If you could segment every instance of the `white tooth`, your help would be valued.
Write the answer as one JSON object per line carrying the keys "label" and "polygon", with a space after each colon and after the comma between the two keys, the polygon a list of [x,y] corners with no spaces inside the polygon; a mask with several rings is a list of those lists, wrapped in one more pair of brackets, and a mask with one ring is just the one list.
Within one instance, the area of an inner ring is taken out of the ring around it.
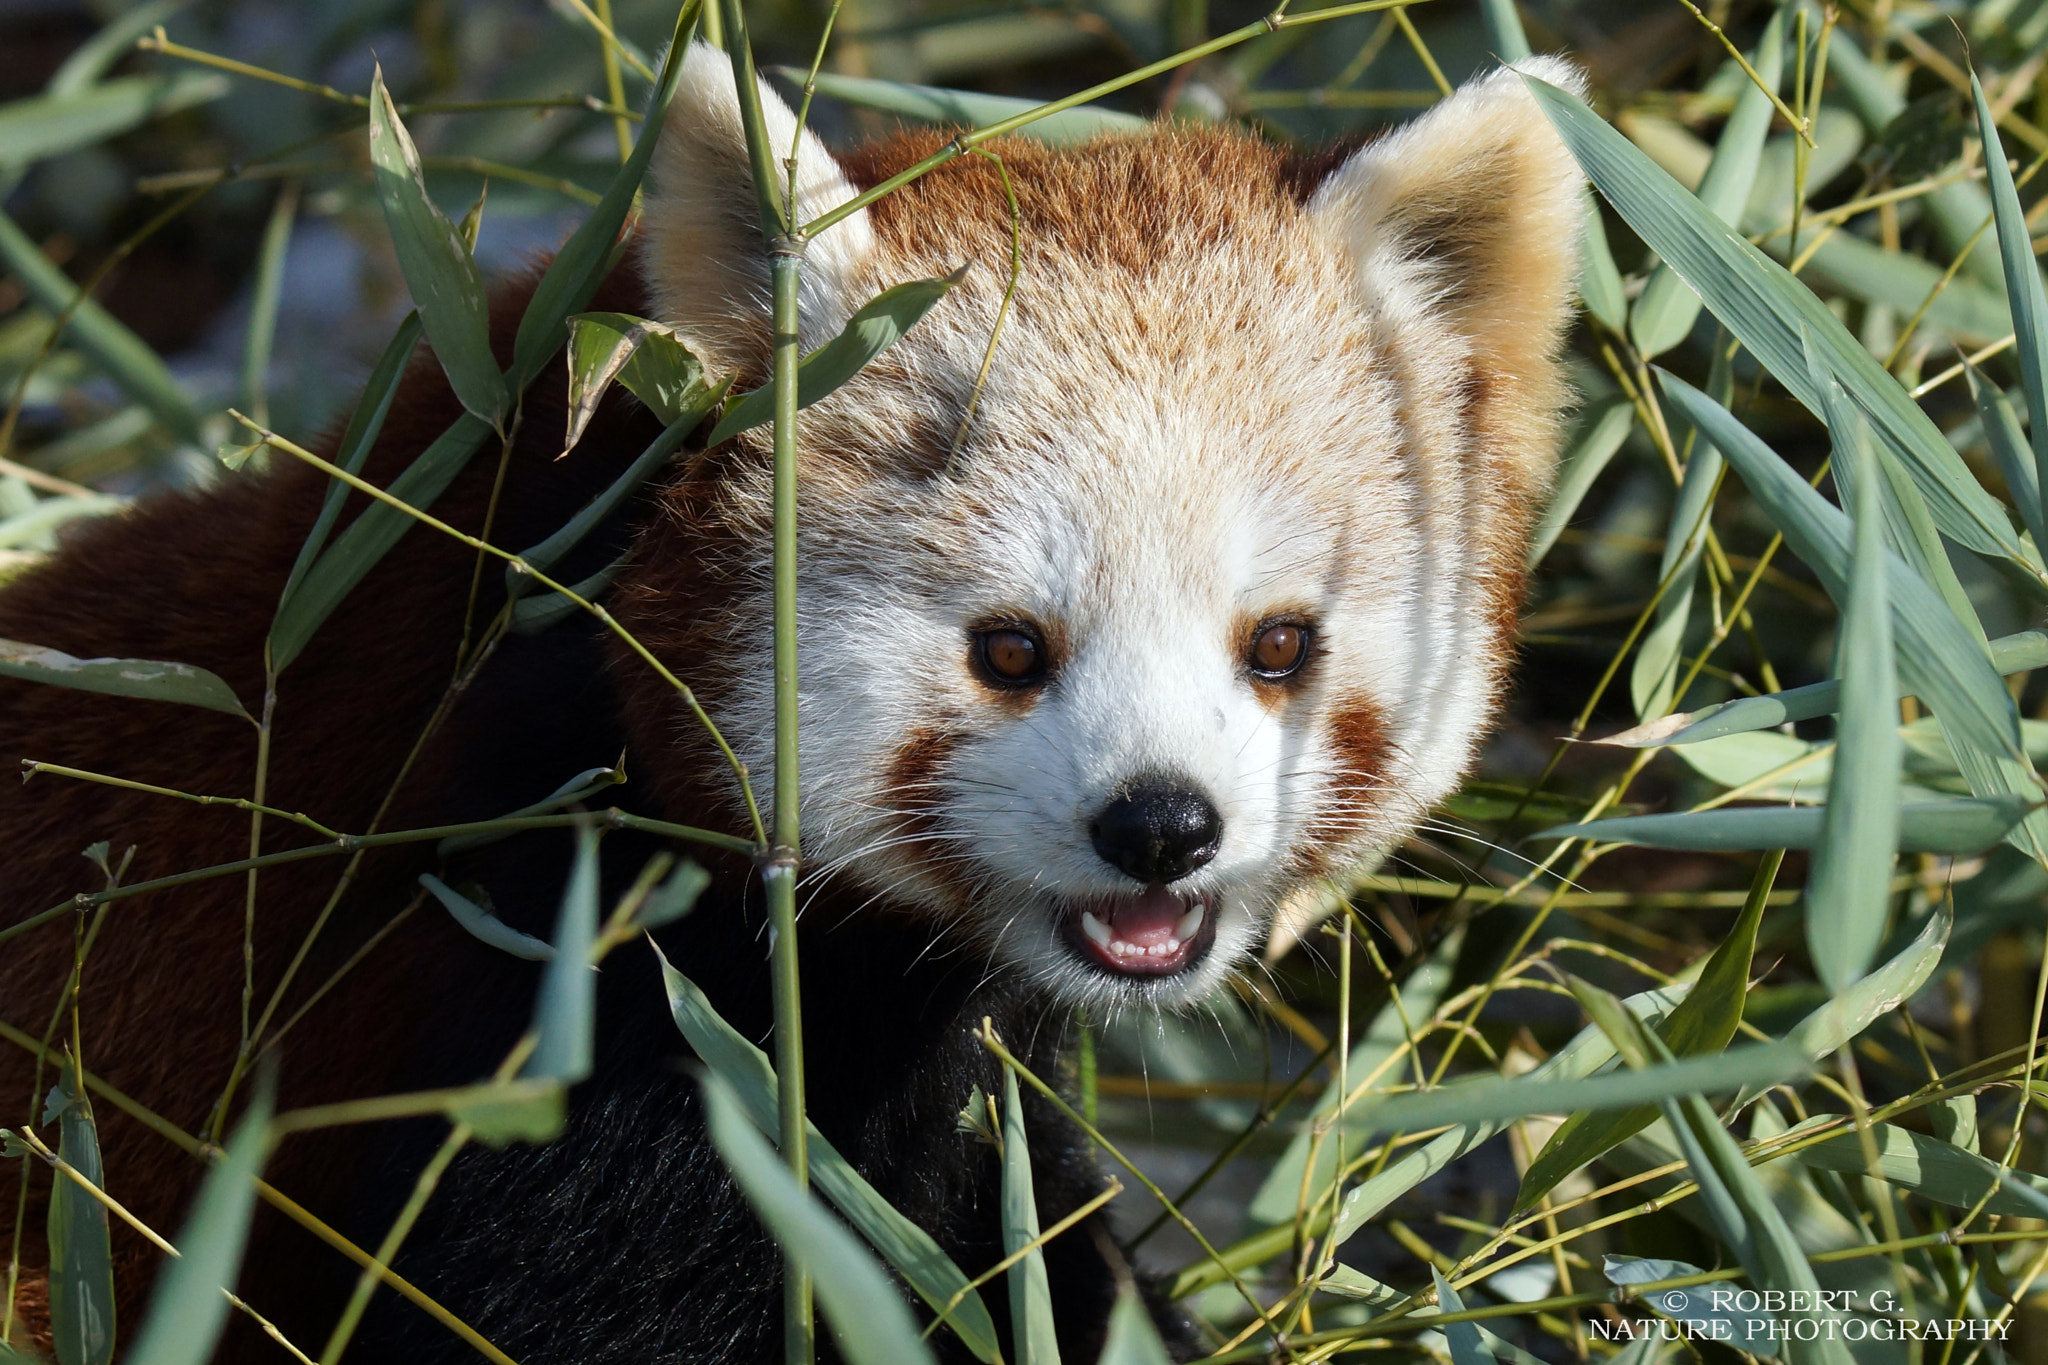
{"label": "white tooth", "polygon": [[1152,956],[1161,957],[1168,957],[1180,952],[1181,944],[1176,938],[1153,946],[1148,950]]}
{"label": "white tooth", "polygon": [[1204,906],[1198,903],[1177,921],[1174,930],[1175,937],[1182,941],[1190,940],[1199,930],[1202,924],[1205,911]]}
{"label": "white tooth", "polygon": [[1084,912],[1081,917],[1081,927],[1085,936],[1097,944],[1105,948],[1114,948],[1110,931],[1103,923],[1090,913]]}

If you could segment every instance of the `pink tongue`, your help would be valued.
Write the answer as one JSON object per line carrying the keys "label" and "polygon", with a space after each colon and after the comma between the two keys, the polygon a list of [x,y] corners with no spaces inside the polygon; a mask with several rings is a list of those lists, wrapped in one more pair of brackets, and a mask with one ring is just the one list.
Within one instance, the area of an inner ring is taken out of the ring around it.
{"label": "pink tongue", "polygon": [[1116,940],[1146,948],[1165,943],[1175,938],[1174,927],[1188,910],[1181,899],[1163,886],[1149,886],[1135,898],[1117,903],[1108,910],[1108,923],[1112,936]]}

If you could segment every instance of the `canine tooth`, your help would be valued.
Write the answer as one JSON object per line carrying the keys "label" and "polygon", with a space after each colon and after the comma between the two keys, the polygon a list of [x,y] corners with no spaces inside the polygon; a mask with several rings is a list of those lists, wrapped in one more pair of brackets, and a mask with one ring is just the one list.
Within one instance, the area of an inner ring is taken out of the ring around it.
{"label": "canine tooth", "polygon": [[1177,939],[1184,942],[1194,937],[1201,927],[1205,912],[1204,906],[1198,903],[1177,921],[1174,928],[1174,934]]}
{"label": "canine tooth", "polygon": [[1083,912],[1081,919],[1081,927],[1085,936],[1102,947],[1114,950],[1117,945],[1113,944],[1110,930],[1090,912]]}

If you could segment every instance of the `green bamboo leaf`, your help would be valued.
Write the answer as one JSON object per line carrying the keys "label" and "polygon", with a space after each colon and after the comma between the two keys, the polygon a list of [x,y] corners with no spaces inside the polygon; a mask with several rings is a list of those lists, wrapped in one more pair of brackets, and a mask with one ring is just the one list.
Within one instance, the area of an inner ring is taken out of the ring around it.
{"label": "green bamboo leaf", "polygon": [[[1744,82],[1696,196],[1701,207],[1727,225],[1738,225],[1750,198],[1763,148],[1775,113],[1771,96],[1779,87],[1783,64],[1783,9],[1774,11],[1749,61],[1767,89],[1752,81]],[[1668,263],[1657,265],[1630,313],[1630,332],[1645,360],[1677,345],[1689,334],[1701,308],[1701,299]]]}
{"label": "green bamboo leaf", "polygon": [[124,1356],[125,1365],[201,1365],[211,1357],[230,1307],[222,1291],[233,1286],[242,1260],[256,1199],[256,1179],[267,1149],[273,1087],[265,1075],[226,1146],[225,1155],[204,1180],[194,1209],[176,1241],[182,1256],[166,1264],[158,1274],[147,1315],[134,1342]]}
{"label": "green bamboo leaf", "polygon": [[191,0],[153,0],[121,14],[72,51],[49,81],[45,93],[55,96],[71,95],[90,87],[118,62],[133,52],[136,41],[188,4]]}
{"label": "green bamboo leaf", "polygon": [[[1004,1255],[1015,1255],[1038,1239],[1039,1227],[1031,1167],[1031,1153],[1015,1071],[1005,1068],[1004,1120],[1001,1199]],[[1020,1365],[1058,1365],[1059,1358],[1048,1277],[1042,1248],[1032,1247],[1007,1272],[1012,1330],[1012,1359]]]}
{"label": "green bamboo leaf", "polygon": [[864,1245],[796,1182],[771,1147],[750,1122],[743,1101],[714,1069],[702,1076],[708,1130],[752,1208],[785,1253],[811,1277],[833,1339],[850,1365],[932,1365],[933,1357],[898,1292]]}
{"label": "green bamboo leaf", "polygon": [[[1477,1323],[1459,1322],[1445,1325],[1442,1330],[1448,1344],[1453,1365],[1495,1365],[1494,1357],[1482,1338]],[[1462,1299],[1433,1263],[1431,1273],[1441,1313],[1459,1313],[1466,1310]]]}
{"label": "green bamboo leaf", "polygon": [[[1839,682],[1829,681],[1754,697],[1747,697],[1664,718],[1591,742],[1626,747],[1657,747],[1692,744],[1729,735],[1776,728],[1788,723],[1831,715],[1839,709]],[[2048,633],[2031,629],[1989,641],[1993,667],[2003,676],[2048,667]]]}
{"label": "green bamboo leaf", "polygon": [[274,202],[258,254],[249,317],[246,325],[239,387],[239,409],[260,425],[269,424],[268,376],[276,330],[286,258],[297,215],[299,196],[297,185],[288,183]]}
{"label": "green bamboo leaf", "polygon": [[[1731,1042],[1742,1017],[1758,927],[1782,858],[1781,854],[1762,859],[1737,923],[1704,965],[1692,990],[1656,1029],[1672,1053],[1679,1057],[1719,1053]],[[1530,1208],[1570,1173],[1585,1166],[1657,1119],[1656,1106],[1639,1106],[1630,1110],[1575,1113],[1561,1125],[1527,1168],[1516,1202],[1517,1211]]]}
{"label": "green bamboo leaf", "polygon": [[[1460,1123],[1427,1142],[1405,1150],[1381,1170],[1344,1193],[1330,1236],[1339,1245],[1409,1190],[1504,1130],[1511,1119]],[[1290,1251],[1294,1245],[1295,1229],[1291,1221],[1258,1231],[1221,1250],[1219,1258],[1204,1258],[1181,1269],[1174,1277],[1167,1294],[1176,1301],[1226,1280],[1229,1271],[1243,1271]],[[1615,1056],[1612,1044],[1598,1027],[1587,1027],[1533,1071],[1518,1079],[1526,1085],[1590,1076]],[[1631,996],[1624,1002],[1629,1009],[1653,1024],[1661,1021],[1692,988],[1680,984]],[[1328,1187],[1311,1190],[1311,1201],[1325,1199]]]}
{"label": "green bamboo leaf", "polygon": [[124,77],[59,93],[48,93],[0,104],[0,167],[10,171],[22,169],[38,161],[97,144],[152,120],[222,98],[231,86],[226,77],[214,72],[184,71],[172,74]]}
{"label": "green bamboo leaf", "polygon": [[1983,146],[1987,182],[1993,204],[2000,258],[2015,337],[2015,351],[2029,408],[2037,478],[2048,473],[2048,298],[2035,257],[2030,230],[2006,160],[1993,113],[1974,71],[1971,75],[1971,91]]}
{"label": "green bamboo leaf", "polygon": [[[968,129],[990,125],[1039,107],[1041,101],[837,74],[820,70],[814,77],[816,91],[847,104],[881,111],[920,121]],[[1021,135],[1055,145],[1077,144],[1102,135],[1148,134],[1155,126],[1149,119],[1096,106],[1079,106],[1035,121],[1020,130]],[[776,66],[768,70],[801,87],[812,77],[810,71]]]}
{"label": "green bamboo leaf", "polygon": [[[377,440],[423,330],[417,310],[408,312],[372,369],[331,462],[353,474],[358,474]],[[348,485],[337,479],[331,480],[319,513],[297,557],[280,598],[278,617],[282,617],[302,578],[320,554],[350,490]],[[274,658],[277,648],[275,617],[271,645]]]}
{"label": "green bamboo leaf", "polygon": [[[1668,1317],[1685,1324],[1697,1339],[1716,1340],[1766,1356],[1777,1353],[1769,1335],[1774,1320],[1715,1306],[1711,1294],[1693,1290],[1666,1290],[1634,1292],[1633,1296]],[[1603,1272],[1611,1284],[1626,1287],[1705,1274],[1702,1268],[1687,1262],[1670,1259],[1609,1255],[1603,1256]],[[1651,1345],[1656,1341],[1655,1335],[1638,1340],[1641,1345]],[[1623,1365],[1623,1356],[1617,1353],[1609,1365]]]}
{"label": "green bamboo leaf", "polygon": [[[294,592],[281,606],[271,630],[272,666],[280,673],[299,656],[313,635],[353,589],[416,523],[413,517],[379,501],[364,509],[332,545],[308,566]],[[494,432],[489,423],[467,411],[427,447],[387,489],[393,496],[417,509],[427,510]]]}
{"label": "green bamboo leaf", "polygon": [[567,420],[564,454],[575,448],[607,389],[616,378],[666,425],[672,425],[707,392],[702,367],[671,326],[616,312],[581,313],[569,319]]}
{"label": "green bamboo leaf", "polygon": [[1841,715],[1836,729],[1837,750],[1807,885],[1806,935],[1814,967],[1831,992],[1838,994],[1866,973],[1884,932],[1890,898],[1889,884],[1901,828],[1898,776],[1904,749],[1898,731],[1898,704],[1888,602],[1882,477],[1856,418],[1831,399],[1828,404],[1835,427],[1835,470],[1852,470],[1845,487],[1853,491],[1854,523],[1850,581],[1835,669],[1841,684]]}
{"label": "green bamboo leaf", "polygon": [[1634,405],[1625,395],[1615,394],[1589,405],[1581,415],[1576,439],[1561,461],[1554,489],[1533,534],[1525,563],[1532,570],[1543,561],[1593,485],[1625,440],[1635,419]]}
{"label": "green bamboo leaf", "polygon": [[[614,767],[597,767],[578,773],[541,800],[508,813],[502,818],[509,819],[552,813],[589,798],[608,787],[624,783],[625,776],[622,770]],[[436,844],[436,855],[443,859],[511,837],[509,832],[487,831],[446,837]]]}
{"label": "green bamboo leaf", "polygon": [[[1878,970],[1872,972],[1810,1013],[1786,1035],[1785,1042],[1815,1061],[1822,1060],[1853,1039],[1876,1020],[1911,998],[1925,983],[1940,962],[1953,920],[1946,900],[1937,907],[1915,939]],[[1744,1107],[1762,1091],[1751,1087],[1738,1100],[1736,1108]]]}
{"label": "green bamboo leaf", "polygon": [[1705,208],[1625,138],[1568,92],[1526,76],[1529,88],[1600,191],[1646,243],[1698,294],[1717,319],[1813,412],[1821,412],[1821,397],[1813,388],[1800,334],[1802,325],[1833,374],[1909,468],[1941,533],[1981,553],[2009,558],[2040,574],[2039,555],[2024,549],[2001,505],[1981,488],[1926,414],[1810,291]]}
{"label": "green bamboo leaf", "polygon": [[1580,1078],[1535,1080],[1531,1075],[1509,1079],[1487,1079],[1355,1106],[1360,1124],[1378,1132],[1413,1131],[1451,1124],[1506,1122],[1538,1114],[1570,1114],[1578,1110],[1625,1109],[1686,1093],[1734,1091],[1755,1085],[1768,1086],[1804,1077],[1811,1069],[1809,1059],[1787,1044],[1745,1046],[1713,1055],[1686,1058],[1644,1070],[1618,1071]]}
{"label": "green bamboo leaf", "polygon": [[703,891],[710,887],[711,875],[697,863],[686,860],[679,864],[666,880],[646,897],[632,921],[633,928],[650,931],[683,918],[695,907]]}
{"label": "green bamboo leaf", "polygon": [[[67,1176],[54,1177],[47,1213],[50,1323],[58,1365],[105,1365],[112,1357],[116,1336],[116,1305],[107,1207]],[[77,1086],[75,1067],[67,1058],[48,1100],[41,1122],[60,1124],[59,1157],[95,1186],[104,1189],[105,1179],[92,1107]]]}
{"label": "green bamboo leaf", "polygon": [[225,681],[208,670],[181,663],[107,657],[80,659],[53,649],[0,638],[0,675],[83,691],[201,707],[253,720]]}
{"label": "green bamboo leaf", "polygon": [[1985,1213],[2034,1218],[2048,1217],[2048,1179],[2001,1168],[1998,1164],[1944,1140],[1889,1124],[1872,1125],[1868,1137],[1878,1156],[1874,1165],[1866,1156],[1865,1135],[1851,1130],[1795,1152],[1798,1161],[1812,1168],[1854,1174],[1869,1174],[1951,1208],[1975,1209],[1981,1199]]}
{"label": "green bamboo leaf", "polygon": [[702,0],[687,0],[677,16],[661,73],[632,150],[613,177],[596,206],[551,261],[526,305],[515,338],[511,376],[514,389],[524,390],[566,341],[566,319],[584,310],[599,285],[615,266],[626,244],[619,237],[665,125],[687,47],[697,27]]}
{"label": "green bamboo leaf", "polygon": [[433,874],[420,874],[418,881],[472,937],[500,950],[528,961],[551,962],[555,956],[553,945],[512,928],[493,913],[486,898],[484,904],[448,886]]}
{"label": "green bamboo leaf", "polygon": [[5,213],[0,211],[0,261],[35,302],[55,316],[72,309],[65,336],[89,357],[130,397],[150,411],[176,439],[196,449],[205,445],[200,418],[179,384],[151,347],[89,297],[80,301],[77,286],[41,252],[32,239]]}
{"label": "green bamboo leaf", "polygon": [[[807,1124],[810,1175],[815,1188],[839,1211],[929,1305],[940,1311],[958,1295],[959,1301],[945,1319],[969,1350],[984,1363],[1001,1361],[993,1321],[977,1289],[929,1235],[883,1199],[812,1124]],[[735,1093],[749,1121],[763,1134],[778,1132],[778,1083],[767,1055],[724,1021],[695,984],[673,968],[655,947],[672,1015],[693,1051]]]}
{"label": "green bamboo leaf", "polygon": [[1098,1359],[1098,1365],[1168,1365],[1171,1359],[1142,1300],[1133,1290],[1126,1288],[1121,1290],[1110,1314],[1102,1353]]}
{"label": "green bamboo leaf", "polygon": [[[1979,635],[1959,621],[1930,586],[1901,561],[1892,557],[1886,573],[1893,607],[1893,625],[1904,684],[1941,716],[1945,730],[1990,754],[2021,756],[2017,713]],[[1672,375],[1662,374],[1662,383],[1673,404],[1719,447],[1796,554],[1812,568],[1836,604],[1846,602],[1850,548],[1849,518],[1823,498],[1725,409]],[[1972,777],[1972,790],[1983,796],[1989,793]]]}
{"label": "green bamboo leaf", "polygon": [[[1818,1293],[1819,1286],[1800,1246],[1723,1122],[1699,1091],[1670,1095],[1660,1102],[1667,1123],[1676,1135],[1699,1188],[1699,1199],[1722,1243],[1735,1253],[1756,1289]],[[1608,1029],[1615,1046],[1639,1076],[1676,1066],[1664,1044],[1613,996],[1575,978],[1570,982],[1574,993],[1602,1027]],[[1853,1365],[1841,1341],[1802,1342],[1795,1338],[1784,1347],[1790,1365]]]}
{"label": "green bamboo leaf", "polygon": [[[1725,469],[1725,462],[1710,441],[1698,438],[1684,468],[1682,482],[1669,519],[1657,582],[1670,582],[1657,608],[1656,623],[1643,639],[1631,670],[1631,698],[1640,718],[1649,719],[1666,713],[1673,701],[1684,636],[1690,621],[1694,588],[1710,522],[1713,500]],[[1717,350],[1713,390],[1725,394],[1733,379],[1723,354]]]}
{"label": "green bamboo leaf", "polygon": [[2006,482],[2010,497],[2038,547],[2048,540],[2035,460],[2010,403],[2003,391],[1965,358],[1965,374],[1988,444]]}
{"label": "green bamboo leaf", "polygon": [[386,89],[379,66],[373,69],[369,117],[369,151],[384,216],[404,278],[421,316],[429,342],[457,398],[469,412],[498,429],[511,405],[512,393],[492,354],[488,303],[480,271],[455,228],[429,197],[416,149]]}
{"label": "green bamboo leaf", "polygon": [[[1784,807],[1773,806],[1717,809],[1621,818],[1556,827],[1529,836],[1536,839],[1581,838],[1596,842],[1693,851],[1730,851],[1784,849],[1816,849],[1820,844],[1827,807]],[[2036,804],[2023,796],[2005,795],[1904,804],[1899,809],[1899,851],[1959,854],[1984,851],[1996,844],[2024,820]]]}
{"label": "green bamboo leaf", "polygon": [[[520,559],[534,570],[545,574],[617,509],[622,502],[663,467],[726,392],[726,384],[711,387],[698,386],[686,405],[678,410],[661,433],[626,470],[558,530],[520,554]],[[533,581],[511,564],[506,569],[507,594],[520,595]]]}
{"label": "green bamboo leaf", "polygon": [[552,958],[548,963],[535,1009],[534,1025],[539,1041],[521,1073],[522,1077],[551,1079],[570,1086],[588,1077],[593,1069],[597,982],[590,958],[598,927],[599,872],[598,853],[599,829],[585,823],[576,830],[576,855],[558,915]]}
{"label": "green bamboo leaf", "polygon": [[[964,265],[951,276],[910,281],[884,291],[852,316],[841,334],[801,359],[798,375],[798,405],[800,409],[824,399],[907,333],[965,274],[970,266]],[[746,430],[773,420],[773,385],[766,385],[742,395],[731,405],[706,442],[712,447]]]}
{"label": "green bamboo leaf", "polygon": [[587,578],[567,586],[573,597],[564,592],[551,591],[537,596],[522,596],[514,604],[508,626],[511,633],[521,635],[537,635],[551,629],[584,610],[577,597],[588,603],[600,596],[632,559],[629,552]]}
{"label": "green bamboo leaf", "polygon": [[475,1138],[492,1147],[502,1147],[514,1141],[542,1145],[556,1140],[566,1127],[566,1086],[556,1078],[537,1078],[497,1082],[470,1088],[449,1101],[446,1112],[452,1122],[469,1126]]}

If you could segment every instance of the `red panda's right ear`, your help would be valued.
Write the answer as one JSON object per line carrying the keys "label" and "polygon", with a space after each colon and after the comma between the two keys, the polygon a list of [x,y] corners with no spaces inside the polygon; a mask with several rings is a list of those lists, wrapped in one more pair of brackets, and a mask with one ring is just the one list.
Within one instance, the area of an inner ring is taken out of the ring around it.
{"label": "red panda's right ear", "polygon": [[[759,379],[769,355],[769,264],[730,59],[717,49],[696,43],[688,51],[653,164],[642,220],[643,266],[657,319],[676,326],[713,375]],[[849,290],[874,242],[865,210],[836,224],[811,242],[805,255],[801,309],[806,350],[839,332],[856,305],[848,302]],[[806,129],[798,153],[795,215],[802,222],[842,203],[856,193],[823,143]],[[759,84],[761,104],[778,174],[796,136],[796,118],[765,81]]]}

